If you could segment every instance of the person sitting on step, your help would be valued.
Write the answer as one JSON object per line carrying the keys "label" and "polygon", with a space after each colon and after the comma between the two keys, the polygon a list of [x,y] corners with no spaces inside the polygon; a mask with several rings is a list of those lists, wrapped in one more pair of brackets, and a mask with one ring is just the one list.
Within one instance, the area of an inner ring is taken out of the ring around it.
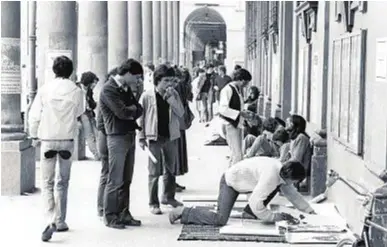
{"label": "person sitting on step", "polygon": [[262,126],[263,130],[262,134],[257,137],[250,134],[245,137],[243,144],[243,148],[244,158],[250,158],[256,156],[267,156],[271,157],[278,153],[273,151],[272,138],[274,133],[278,127],[278,123],[275,119],[270,117],[264,120]]}

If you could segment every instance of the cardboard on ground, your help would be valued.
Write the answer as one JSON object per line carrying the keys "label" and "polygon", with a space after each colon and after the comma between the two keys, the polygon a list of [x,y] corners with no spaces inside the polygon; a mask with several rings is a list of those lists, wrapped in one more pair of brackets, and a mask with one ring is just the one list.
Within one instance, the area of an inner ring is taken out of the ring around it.
{"label": "cardboard on ground", "polygon": [[[185,195],[180,198],[182,202],[217,202],[218,198],[218,195]],[[240,194],[237,199],[237,201],[242,202],[246,202],[248,201],[247,196],[246,194]]]}
{"label": "cardboard on ground", "polygon": [[256,220],[251,220],[233,219],[229,219],[229,221],[227,225],[223,227],[220,228],[220,234],[229,235],[252,235],[275,236],[281,236],[280,232],[276,228],[274,224],[266,224],[260,221]]}

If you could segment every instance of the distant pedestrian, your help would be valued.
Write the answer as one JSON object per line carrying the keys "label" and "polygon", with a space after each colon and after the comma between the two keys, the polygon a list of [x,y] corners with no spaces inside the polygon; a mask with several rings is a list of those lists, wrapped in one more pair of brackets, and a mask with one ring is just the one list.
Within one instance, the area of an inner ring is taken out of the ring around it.
{"label": "distant pedestrian", "polygon": [[176,141],[180,136],[180,118],[183,117],[184,111],[178,92],[173,88],[176,80],[174,69],[164,65],[159,65],[154,72],[154,80],[155,90],[147,91],[141,97],[140,102],[144,109],[142,116],[138,119],[139,124],[142,129],[139,135],[140,144],[143,149],[149,145],[149,149],[158,161],[154,163],[150,158],[148,166],[149,173],[148,177],[149,195],[149,204],[151,213],[156,215],[161,214],[158,192],[158,187],[159,177],[163,175],[164,186],[162,196],[161,203],[165,205],[170,205],[174,207],[183,205],[175,199],[176,185],[175,169],[176,165],[177,145]]}
{"label": "distant pedestrian", "polygon": [[201,89],[206,79],[205,72],[205,70],[200,68],[197,70],[198,76],[193,80],[192,84],[193,92],[193,97],[196,110],[199,116],[199,122],[202,122],[203,117],[201,116],[203,115],[201,103],[202,99]]}
{"label": "distant pedestrian", "polygon": [[139,128],[135,120],[142,115],[143,109],[136,99],[131,89],[136,89],[141,88],[140,83],[142,83],[143,69],[140,63],[133,59],[128,59],[119,66],[116,75],[111,77],[104,85],[101,92],[99,104],[103,119],[107,137],[109,168],[108,177],[104,197],[104,220],[107,227],[119,229],[125,228],[125,225],[132,226],[141,226],[141,221],[134,219],[130,212],[130,187],[132,180],[135,160],[136,132]]}
{"label": "distant pedestrian", "polygon": [[[98,105],[97,110],[97,124],[98,134],[97,138],[98,148],[101,160],[101,165],[102,165],[99,185],[98,192],[97,204],[98,216],[103,218],[104,212],[104,197],[106,185],[108,179],[109,167],[108,151],[107,140],[107,136],[102,114],[100,112],[100,108]],[[117,74],[118,69],[115,68],[109,72],[106,77],[104,83],[108,82],[109,80]]]}
{"label": "distant pedestrian", "polygon": [[[42,234],[42,241],[47,241],[51,239],[53,232],[58,231],[66,231],[69,229],[66,223],[67,203],[67,199],[73,152],[74,148],[74,139],[77,133],[77,120],[84,112],[83,101],[84,99],[82,91],[74,82],[69,79],[73,71],[73,63],[66,55],[55,58],[52,69],[55,75],[55,79],[51,81],[47,81],[38,91],[31,108],[29,116],[29,121],[30,137],[41,140],[41,159],[40,164],[42,176],[42,190],[43,202],[46,214],[47,226]],[[57,159],[59,162],[58,171],[56,168]]]}
{"label": "distant pedestrian", "polygon": [[148,63],[145,67],[144,80],[144,91],[151,90],[155,89],[154,88],[153,79],[153,74],[155,67],[152,63]]}
{"label": "distant pedestrian", "polygon": [[96,126],[96,118],[95,120],[96,115],[94,111],[97,105],[93,97],[93,90],[99,79],[93,72],[89,71],[82,74],[81,77],[80,84],[84,93],[85,97],[85,112],[81,115],[80,120],[84,133],[87,145],[96,160],[100,160],[100,156],[97,147],[96,139],[98,132]]}
{"label": "distant pedestrian", "polygon": [[217,104],[219,105],[220,95],[221,90],[229,83],[232,81],[231,77],[226,74],[226,67],[222,65],[218,67],[218,71],[219,75],[215,77],[214,84],[215,96]]}

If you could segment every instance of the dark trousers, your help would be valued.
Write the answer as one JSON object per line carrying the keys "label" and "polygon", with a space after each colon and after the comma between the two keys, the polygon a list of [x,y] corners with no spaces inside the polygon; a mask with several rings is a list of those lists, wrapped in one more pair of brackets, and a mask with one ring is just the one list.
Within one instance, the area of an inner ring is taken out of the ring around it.
{"label": "dark trousers", "polygon": [[177,150],[177,145],[176,141],[171,141],[165,138],[159,137],[157,141],[149,141],[149,149],[153,154],[157,160],[157,163],[153,163],[151,159],[149,159],[148,167],[149,173],[148,177],[149,197],[149,205],[158,207],[160,205],[159,201],[158,192],[158,186],[159,176],[163,175],[163,183],[164,185],[162,199],[164,201],[175,200],[176,182],[175,173]]}
{"label": "dark trousers", "polygon": [[228,186],[225,181],[225,177],[224,174],[221,178],[218,198],[217,205],[218,205],[217,212],[214,212],[207,209],[195,208],[185,208],[182,215],[181,222],[183,224],[208,225],[222,226],[226,225],[230,216],[232,209],[239,194],[239,192],[235,191],[232,187]]}
{"label": "dark trousers", "polygon": [[98,191],[97,206],[98,213],[101,214],[103,213],[104,194],[107,181],[108,177],[109,167],[108,153],[107,140],[107,136],[101,131],[99,131],[97,140],[98,144],[98,149],[101,159],[101,166],[102,164],[100,179]]}
{"label": "dark trousers", "polygon": [[108,135],[107,139],[109,167],[108,178],[105,190],[104,201],[104,211],[107,222],[118,217],[121,217],[126,214],[130,215],[129,210],[130,187],[133,175],[135,156],[135,133],[131,133],[124,135]]}

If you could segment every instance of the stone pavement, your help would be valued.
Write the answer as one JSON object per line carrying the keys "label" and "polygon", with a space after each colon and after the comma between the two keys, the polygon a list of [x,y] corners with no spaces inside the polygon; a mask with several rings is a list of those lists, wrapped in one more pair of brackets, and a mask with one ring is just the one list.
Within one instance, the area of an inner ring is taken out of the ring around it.
{"label": "stone pavement", "polygon": [[[181,228],[180,224],[170,225],[166,214],[159,216],[155,216],[149,213],[147,203],[147,156],[139,147],[136,154],[136,164],[131,193],[131,211],[134,216],[142,221],[143,226],[138,228],[128,228],[124,230],[116,230],[105,227],[97,216],[96,202],[100,168],[100,163],[93,161],[82,161],[73,163],[69,194],[67,221],[71,231],[64,233],[55,233],[50,243],[44,243],[39,240],[43,229],[41,199],[39,192],[30,195],[13,197],[0,197],[0,246],[4,247],[13,246],[25,246],[29,247],[36,246],[62,246],[81,247],[85,246],[104,247],[116,247],[155,246],[159,247],[188,246],[261,246],[265,247],[290,246],[285,244],[275,244],[236,242],[225,242],[177,241]],[[213,147],[206,147],[202,144],[205,139],[205,128],[198,122],[187,133],[189,156],[189,173],[182,177],[178,177],[178,183],[187,187],[185,194],[216,194],[218,189],[218,183],[220,176],[228,164],[225,157],[228,152],[228,148],[223,146]],[[39,171],[37,171],[37,186],[40,187]],[[167,213],[170,208],[162,208]]]}

